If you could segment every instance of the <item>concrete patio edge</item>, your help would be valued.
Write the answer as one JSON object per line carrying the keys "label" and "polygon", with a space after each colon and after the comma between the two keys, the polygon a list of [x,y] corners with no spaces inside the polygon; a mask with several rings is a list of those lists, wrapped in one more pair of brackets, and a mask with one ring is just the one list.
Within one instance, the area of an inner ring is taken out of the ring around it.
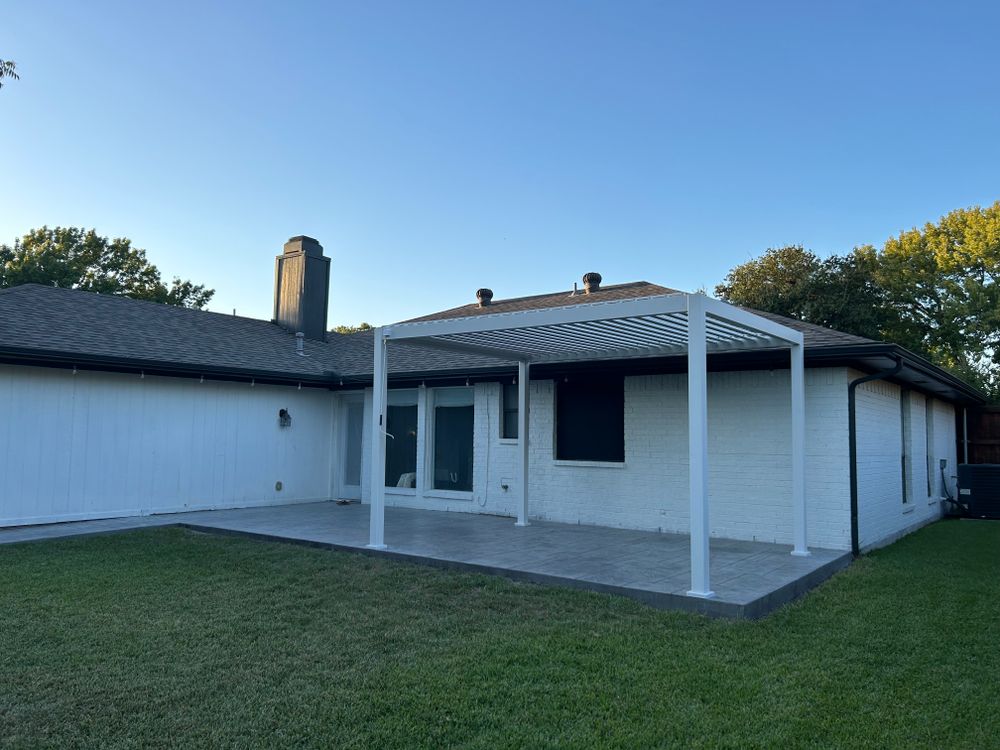
{"label": "concrete patio edge", "polygon": [[511,580],[583,590],[626,597],[660,610],[684,611],[719,618],[756,620],[763,617],[800,597],[848,566],[851,561],[851,554],[847,552],[800,578],[750,602],[740,604],[712,599],[706,599],[602,583],[536,572],[491,566],[482,564],[414,554],[392,550],[377,550],[350,545],[184,522],[168,525],[203,533],[232,536],[361,554],[367,556],[455,571],[472,572],[501,577]]}

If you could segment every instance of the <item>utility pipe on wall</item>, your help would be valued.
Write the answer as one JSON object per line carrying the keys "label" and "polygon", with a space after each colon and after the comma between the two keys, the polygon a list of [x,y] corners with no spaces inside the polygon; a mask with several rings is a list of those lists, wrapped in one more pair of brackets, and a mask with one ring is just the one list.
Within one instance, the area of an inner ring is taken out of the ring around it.
{"label": "utility pipe on wall", "polygon": [[968,450],[969,444],[968,436],[967,413],[967,407],[963,407],[962,417],[963,415],[963,463],[968,464],[969,460]]}

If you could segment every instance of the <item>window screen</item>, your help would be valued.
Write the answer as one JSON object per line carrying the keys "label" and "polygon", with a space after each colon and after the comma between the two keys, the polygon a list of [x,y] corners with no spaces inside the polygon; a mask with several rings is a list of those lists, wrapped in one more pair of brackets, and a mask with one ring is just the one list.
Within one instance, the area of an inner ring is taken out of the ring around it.
{"label": "window screen", "polygon": [[901,446],[900,457],[902,488],[902,501],[905,505],[910,501],[909,482],[911,446],[910,409],[911,398],[909,390],[902,390],[900,400],[900,414]]}
{"label": "window screen", "polygon": [[357,486],[361,485],[362,452],[364,405],[361,400],[346,402],[345,431],[344,480],[344,484],[350,486]]}
{"label": "window screen", "polygon": [[416,394],[412,392],[389,392],[388,397],[386,432],[393,437],[386,439],[386,466],[385,479],[387,487],[403,487],[412,488],[416,486],[417,434],[417,415]]}
{"label": "window screen", "polygon": [[501,388],[501,438],[516,439],[518,436],[518,423],[519,393],[517,384],[503,384]]}
{"label": "window screen", "polygon": [[556,459],[564,460],[624,462],[624,378],[619,376],[597,378],[570,378],[556,383]]}
{"label": "window screen", "polygon": [[471,492],[473,488],[473,462],[474,396],[472,388],[439,389],[433,394],[434,410],[433,489],[439,489]]}
{"label": "window screen", "polygon": [[927,491],[928,497],[936,497],[938,493],[936,492],[937,482],[937,473],[935,465],[936,461],[934,453],[934,445],[935,441],[934,430],[934,402],[932,398],[927,397],[925,403],[925,447],[927,470]]}

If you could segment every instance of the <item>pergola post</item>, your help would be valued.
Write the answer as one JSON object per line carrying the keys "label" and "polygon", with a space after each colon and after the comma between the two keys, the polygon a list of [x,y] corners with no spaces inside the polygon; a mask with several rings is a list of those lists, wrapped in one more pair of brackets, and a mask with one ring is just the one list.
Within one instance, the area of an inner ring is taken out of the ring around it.
{"label": "pergola post", "polygon": [[707,353],[705,304],[703,295],[693,294],[688,297],[688,349],[687,354],[688,376],[689,477],[691,588],[686,594],[697,597],[708,598],[715,596],[710,586],[708,476],[707,401]]}
{"label": "pergola post", "polygon": [[374,549],[385,549],[384,536],[385,473],[387,378],[387,336],[385,327],[377,327],[374,332],[374,363],[371,426],[370,501],[370,538],[368,547]]}
{"label": "pergola post", "polygon": [[802,344],[793,344],[790,349],[791,393],[791,481],[793,512],[793,535],[794,547],[792,554],[798,556],[808,556],[805,484],[805,422],[804,353]]}
{"label": "pergola post", "polygon": [[530,364],[524,360],[520,360],[518,364],[518,452],[520,468],[520,503],[518,507],[518,513],[517,526],[528,526],[529,483],[529,456],[528,452],[529,430],[529,402]]}

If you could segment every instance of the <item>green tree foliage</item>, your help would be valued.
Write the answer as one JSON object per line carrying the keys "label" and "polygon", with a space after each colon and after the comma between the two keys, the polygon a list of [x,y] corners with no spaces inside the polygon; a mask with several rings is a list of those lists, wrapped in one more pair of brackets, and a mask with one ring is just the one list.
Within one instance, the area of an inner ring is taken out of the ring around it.
{"label": "green tree foliage", "polygon": [[110,294],[199,309],[205,307],[215,291],[175,277],[169,285],[164,283],[158,268],[147,260],[145,250],[133,247],[130,239],[101,237],[93,229],[53,227],[30,230],[23,238],[15,240],[13,246],[0,245],[0,288],[32,283]]}
{"label": "green tree foliage", "polygon": [[901,312],[898,322],[886,328],[885,337],[919,352],[1000,397],[1000,205],[1000,200],[991,206],[954,210],[937,223],[904,232],[886,242],[879,262],[879,281],[893,307]]}
{"label": "green tree foliage", "polygon": [[986,208],[976,206],[951,212],[937,223],[903,232],[887,241],[880,251],[869,245],[822,260],[801,246],[770,249],[762,256],[734,268],[715,290],[717,296],[729,302],[788,316],[870,338],[892,341],[928,358],[1000,399],[1000,201]]}
{"label": "green tree foliage", "polygon": [[732,269],[722,284],[715,287],[715,294],[720,298],[733,303],[798,319],[808,319],[812,280],[822,264],[818,257],[800,245],[770,248],[760,257],[749,261]]}
{"label": "green tree foliage", "polygon": [[1,89],[6,81],[3,79],[15,80],[19,80],[19,76],[16,70],[16,64],[14,61],[4,60],[0,59],[0,87]]}
{"label": "green tree foliage", "polygon": [[800,245],[768,249],[762,256],[734,268],[715,290],[716,296],[732,303],[797,319],[871,338],[879,338],[883,329],[894,316],[876,279],[877,254],[871,246],[861,247],[844,256],[835,256],[822,260]]}
{"label": "green tree foliage", "polygon": [[332,328],[331,332],[342,334],[350,334],[372,330],[373,326],[366,322],[362,322],[356,326],[346,325],[339,325]]}

